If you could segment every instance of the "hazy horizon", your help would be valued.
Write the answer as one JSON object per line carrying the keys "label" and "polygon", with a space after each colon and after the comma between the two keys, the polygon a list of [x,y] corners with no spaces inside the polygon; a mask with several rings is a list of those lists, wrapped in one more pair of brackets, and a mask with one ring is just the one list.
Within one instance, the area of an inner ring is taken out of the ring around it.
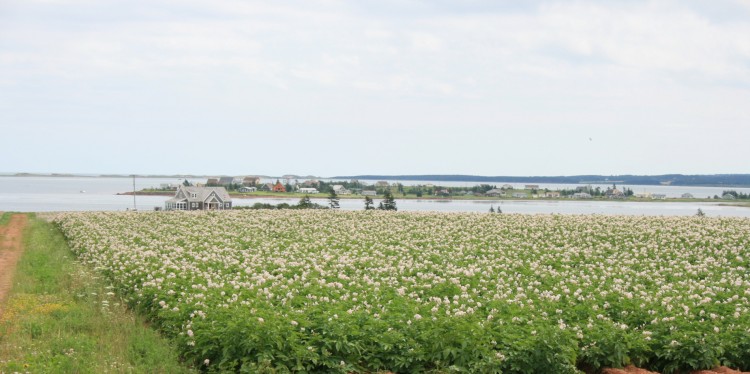
{"label": "hazy horizon", "polygon": [[0,152],[3,169],[28,173],[129,174],[273,175],[277,173],[326,176],[369,174],[457,174],[497,176],[712,174],[748,174],[746,145],[750,130],[750,2],[737,0],[702,1],[475,1],[464,3],[395,0],[350,2],[323,0],[267,2],[249,1],[167,1],[13,0],[0,3],[0,130],[4,139]]}

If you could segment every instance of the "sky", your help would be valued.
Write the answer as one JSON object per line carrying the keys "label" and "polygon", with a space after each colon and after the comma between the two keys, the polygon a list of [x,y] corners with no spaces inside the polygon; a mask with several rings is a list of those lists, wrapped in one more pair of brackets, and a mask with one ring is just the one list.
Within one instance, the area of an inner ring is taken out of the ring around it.
{"label": "sky", "polygon": [[0,0],[0,172],[249,175],[306,175],[329,176],[369,174],[575,175],[750,173],[750,0],[599,1],[433,0],[291,1],[189,0]]}

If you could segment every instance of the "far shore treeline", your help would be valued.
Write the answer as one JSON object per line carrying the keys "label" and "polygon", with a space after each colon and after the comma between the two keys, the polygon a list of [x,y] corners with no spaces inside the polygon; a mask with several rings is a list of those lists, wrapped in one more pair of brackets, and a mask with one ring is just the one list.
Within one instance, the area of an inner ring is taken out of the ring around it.
{"label": "far shore treeline", "polygon": [[613,183],[635,185],[662,185],[685,186],[750,186],[750,174],[723,174],[701,175],[665,174],[663,175],[613,175],[609,176],[597,175],[551,176],[487,176],[465,175],[369,175],[335,176],[330,179],[394,180],[427,181],[475,182],[537,183],[562,184],[609,184]]}

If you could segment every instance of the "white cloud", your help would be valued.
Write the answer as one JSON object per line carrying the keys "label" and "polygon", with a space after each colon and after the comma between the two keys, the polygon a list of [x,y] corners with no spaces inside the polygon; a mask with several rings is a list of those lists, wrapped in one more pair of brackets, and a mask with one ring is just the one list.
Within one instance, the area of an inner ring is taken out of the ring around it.
{"label": "white cloud", "polygon": [[[340,129],[355,123],[366,131],[409,127],[423,132],[433,130],[457,140],[454,129],[502,138],[510,128],[520,140],[507,147],[529,147],[524,137],[526,128],[536,134],[558,134],[560,126],[584,133],[612,128],[619,134],[638,131],[665,137],[680,128],[701,139],[710,128],[738,128],[749,121],[750,76],[750,18],[709,15],[687,2],[661,0],[634,2],[538,2],[531,6],[503,9],[492,2],[474,2],[470,4],[398,2],[290,1],[283,2],[170,0],[121,2],[61,1],[13,2],[0,15],[0,97],[6,102],[1,117],[32,118],[20,108],[47,104],[54,119],[57,96],[66,94],[66,87],[75,87],[80,106],[116,107],[115,98],[148,106],[144,92],[158,100],[175,100],[171,110],[159,104],[143,118],[211,118],[205,112],[220,113],[226,123],[326,124]],[[425,138],[426,147],[439,151],[438,142]],[[719,2],[749,9],[746,2]],[[475,152],[477,148],[466,144],[465,153]],[[70,121],[89,119],[70,114]],[[556,149],[553,138],[544,149]],[[632,142],[636,136],[621,136]]]}

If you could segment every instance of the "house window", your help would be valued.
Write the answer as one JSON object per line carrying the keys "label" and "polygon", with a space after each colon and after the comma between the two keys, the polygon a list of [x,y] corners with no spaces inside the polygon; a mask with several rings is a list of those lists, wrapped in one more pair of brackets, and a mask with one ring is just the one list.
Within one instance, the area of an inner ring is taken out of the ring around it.
{"label": "house window", "polygon": [[226,204],[225,202],[225,207],[228,208],[230,208],[230,204],[228,201]]}
{"label": "house window", "polygon": [[197,208],[197,203],[193,202],[192,204],[191,202],[191,207],[193,208]]}
{"label": "house window", "polygon": [[197,194],[195,193],[191,193],[191,197],[194,198],[198,197],[197,196]]}

